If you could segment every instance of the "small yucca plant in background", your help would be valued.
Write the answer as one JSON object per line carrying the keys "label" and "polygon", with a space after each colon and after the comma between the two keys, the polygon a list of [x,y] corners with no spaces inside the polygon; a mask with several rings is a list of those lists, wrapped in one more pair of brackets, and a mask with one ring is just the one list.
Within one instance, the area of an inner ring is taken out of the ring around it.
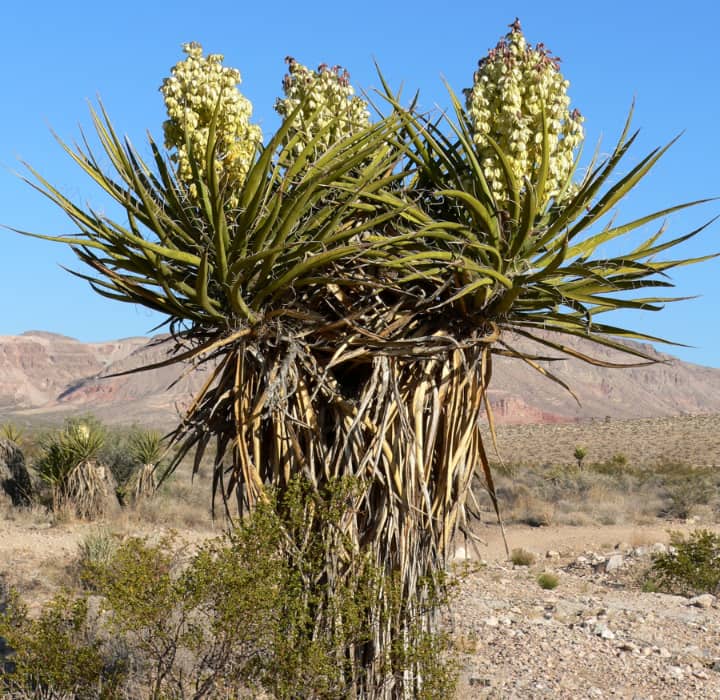
{"label": "small yucca plant in background", "polygon": [[102,426],[93,420],[70,420],[63,429],[48,436],[42,446],[42,453],[33,466],[39,476],[51,489],[53,512],[69,511],[81,518],[93,519],[102,515],[117,502],[114,480],[108,467],[98,462],[97,457],[104,443],[105,432]]}
{"label": "small yucca plant in background", "polygon": [[129,490],[134,501],[150,497],[155,493],[156,487],[155,472],[163,457],[164,447],[161,434],[157,431],[139,431],[131,436],[130,446],[133,459],[139,466],[130,478]]}

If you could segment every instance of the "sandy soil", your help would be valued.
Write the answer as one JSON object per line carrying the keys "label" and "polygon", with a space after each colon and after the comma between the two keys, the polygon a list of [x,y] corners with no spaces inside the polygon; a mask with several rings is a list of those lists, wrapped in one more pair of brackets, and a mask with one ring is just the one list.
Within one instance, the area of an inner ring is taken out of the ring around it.
{"label": "sandy soil", "polygon": [[[637,583],[638,575],[649,565],[652,546],[669,541],[669,529],[688,531],[693,525],[659,522],[654,525],[585,527],[560,526],[537,528],[514,526],[506,528],[510,548],[524,548],[537,556],[535,565],[517,568],[507,561],[502,537],[497,526],[484,526],[477,533],[486,543],[467,548],[467,558],[475,571],[463,579],[445,624],[455,640],[461,673],[457,698],[530,699],[623,698],[645,700],[720,698],[720,608],[715,598],[703,608],[682,597],[642,592]],[[8,583],[17,586],[34,611],[62,586],[71,583],[80,541],[98,528],[97,524],[69,523],[53,526],[27,515],[12,521],[0,514],[0,573]],[[161,537],[167,528],[113,522],[114,532]],[[543,590],[536,581],[540,572],[557,573],[561,584],[554,590]],[[179,531],[178,538],[190,547],[213,532]],[[622,564],[613,572],[606,572],[604,563],[611,555],[619,556]],[[462,557],[464,544],[457,542],[457,555]]]}

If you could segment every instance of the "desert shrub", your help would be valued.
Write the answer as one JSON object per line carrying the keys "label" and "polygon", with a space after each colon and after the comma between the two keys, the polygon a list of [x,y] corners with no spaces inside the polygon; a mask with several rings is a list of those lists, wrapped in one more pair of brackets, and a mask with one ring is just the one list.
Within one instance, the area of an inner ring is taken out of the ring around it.
{"label": "desert shrub", "polygon": [[93,532],[89,533],[83,538],[78,547],[79,551],[77,566],[79,580],[83,586],[93,588],[92,583],[98,573],[106,568],[114,556],[117,549],[117,541],[111,532],[105,528],[99,528]]}
{"label": "desert shrub", "polygon": [[41,692],[52,693],[52,698],[65,693],[76,699],[113,698],[125,675],[123,663],[109,663],[102,651],[101,642],[92,636],[88,622],[88,603],[86,598],[74,598],[66,593],[59,594],[46,605],[37,619],[31,619],[16,593],[11,591],[5,610],[0,615],[0,634],[14,652],[8,672],[0,678],[0,686],[15,692]]}
{"label": "desert shrub", "polygon": [[542,589],[547,590],[552,590],[556,588],[559,584],[559,577],[553,573],[544,572],[538,576],[537,580],[538,584]]}
{"label": "desert shrub", "polygon": [[[39,621],[30,620],[18,602],[4,615],[0,631],[17,651],[18,667],[9,677],[17,688],[45,687],[79,697],[97,697],[98,693],[126,692],[128,682],[142,689],[142,697],[238,697],[244,692],[266,692],[278,700],[300,698],[330,700],[348,697],[350,689],[365,671],[352,655],[352,649],[373,639],[379,625],[403,623],[408,635],[388,649],[387,680],[399,669],[412,668],[422,674],[423,684],[415,697],[431,700],[451,695],[456,667],[449,659],[448,639],[426,628],[425,610],[417,610],[417,617],[405,621],[402,588],[398,576],[381,571],[369,556],[351,555],[352,548],[337,547],[338,556],[346,556],[346,576],[333,587],[333,596],[324,595],[319,583],[332,520],[341,512],[350,487],[341,483],[333,493],[315,494],[295,483],[281,499],[267,502],[228,535],[204,543],[192,556],[179,558],[177,543],[168,538],[155,543],[133,537],[112,549],[108,533],[100,531],[87,537],[80,550],[88,585],[100,595],[100,609],[94,620],[88,620],[88,598],[57,597],[42,613]],[[426,589],[425,605],[430,609],[444,601],[445,582],[420,583]],[[387,621],[372,615],[374,601],[382,594],[390,601]],[[41,676],[30,673],[39,663],[43,671]],[[109,649],[108,639],[123,653]]]}
{"label": "desert shrub", "polygon": [[512,550],[510,557],[510,561],[517,566],[531,566],[535,561],[535,557],[533,553],[521,548],[517,548]]}
{"label": "desert shrub", "polygon": [[132,441],[134,436],[140,429],[135,426],[114,426],[106,428],[104,441],[97,458],[109,467],[117,484],[121,487],[129,480],[137,467],[137,463],[132,452]]}
{"label": "desert shrub", "polygon": [[[499,470],[496,482],[497,492],[506,520],[538,526],[558,522],[569,524],[610,524],[627,521],[646,521],[655,517],[683,519],[704,513],[708,519],[715,518],[720,510],[720,471],[707,467],[694,467],[684,462],[670,461],[647,465],[630,464],[622,453],[602,462],[586,462],[582,471],[575,465],[552,464],[536,465],[517,464]],[[490,512],[490,501],[478,487],[476,496],[486,511]]]}
{"label": "desert shrub", "polygon": [[695,595],[705,593],[717,593],[720,586],[720,535],[705,529],[695,531],[686,537],[677,532],[670,533],[672,549],[655,557],[647,579],[658,591],[683,595]]}
{"label": "desert shrub", "polygon": [[702,505],[708,505],[716,495],[720,486],[720,478],[716,469],[709,467],[695,467],[687,463],[672,461],[665,461],[644,470],[640,478],[641,486],[644,490],[653,489],[660,495],[661,505],[658,513],[659,517],[685,519],[691,516],[694,507]]}

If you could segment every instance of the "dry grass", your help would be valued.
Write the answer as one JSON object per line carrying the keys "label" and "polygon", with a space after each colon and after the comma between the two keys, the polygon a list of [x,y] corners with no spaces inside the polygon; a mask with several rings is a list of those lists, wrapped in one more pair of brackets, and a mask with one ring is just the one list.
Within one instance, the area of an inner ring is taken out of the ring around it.
{"label": "dry grass", "polygon": [[[555,525],[594,526],[633,524],[647,524],[659,520],[689,520],[709,524],[720,522],[720,470],[693,466],[680,462],[662,462],[652,465],[621,464],[611,461],[588,464],[584,467],[547,464],[538,466],[521,464],[497,470],[496,487],[504,518],[507,523],[520,523],[536,527]],[[493,515],[489,499],[482,494],[483,519],[491,523]]]}
{"label": "dry grass", "polygon": [[545,424],[501,425],[497,427],[499,454],[505,463],[530,465],[557,464],[571,466],[576,463],[573,452],[580,445],[586,449],[585,463],[610,461],[617,454],[625,455],[629,465],[652,465],[662,460],[683,462],[695,466],[720,466],[720,414],[631,420],[604,420],[600,419],[568,424]]}

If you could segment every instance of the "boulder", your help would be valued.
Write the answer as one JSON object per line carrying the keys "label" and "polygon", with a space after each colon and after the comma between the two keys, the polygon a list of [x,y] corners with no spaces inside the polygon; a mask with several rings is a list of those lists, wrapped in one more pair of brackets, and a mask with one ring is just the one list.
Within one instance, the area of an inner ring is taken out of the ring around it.
{"label": "boulder", "polygon": [[13,506],[25,506],[30,504],[32,497],[32,486],[29,474],[26,468],[23,454],[17,444],[4,438],[0,438],[0,493],[5,493],[10,499]]}

